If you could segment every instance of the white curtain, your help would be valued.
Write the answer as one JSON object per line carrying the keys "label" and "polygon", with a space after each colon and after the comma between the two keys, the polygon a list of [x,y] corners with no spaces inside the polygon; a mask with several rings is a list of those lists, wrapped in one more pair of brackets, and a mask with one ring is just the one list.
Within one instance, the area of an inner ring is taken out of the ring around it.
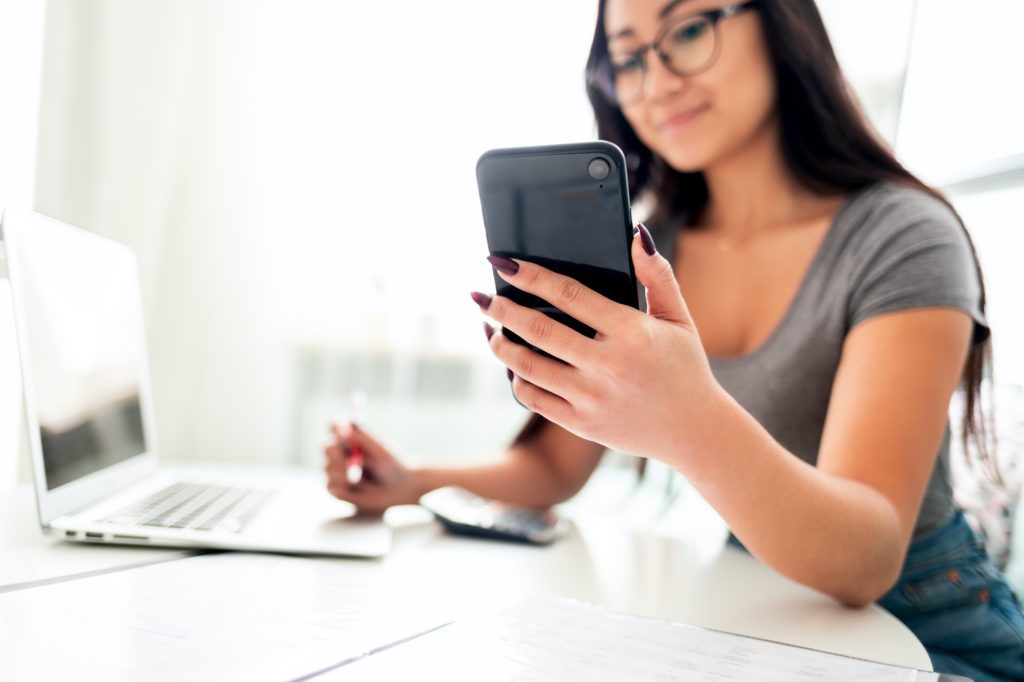
{"label": "white curtain", "polygon": [[259,277],[261,265],[243,199],[244,138],[239,129],[242,77],[240,3],[220,0],[131,0],[58,0],[48,3],[35,206],[40,212],[131,244],[139,257],[162,451],[181,456],[229,457],[239,453],[267,457],[280,447],[281,434],[274,430],[275,397],[260,388],[280,382],[280,359],[260,313],[267,297]]}

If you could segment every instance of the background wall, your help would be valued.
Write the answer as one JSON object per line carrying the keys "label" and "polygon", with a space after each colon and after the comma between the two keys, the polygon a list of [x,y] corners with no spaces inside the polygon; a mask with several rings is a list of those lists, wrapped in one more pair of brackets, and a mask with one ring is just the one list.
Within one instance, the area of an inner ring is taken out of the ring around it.
{"label": "background wall", "polygon": [[[44,10],[44,3],[0,0],[0,213],[5,205],[32,205],[34,177]],[[0,249],[0,489],[15,480],[21,446],[21,389],[10,297],[2,246]]]}

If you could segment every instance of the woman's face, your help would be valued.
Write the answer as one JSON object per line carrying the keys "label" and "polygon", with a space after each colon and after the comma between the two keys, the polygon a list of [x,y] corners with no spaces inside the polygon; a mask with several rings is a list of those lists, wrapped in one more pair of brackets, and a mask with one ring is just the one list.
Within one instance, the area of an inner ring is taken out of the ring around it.
{"label": "woman's face", "polygon": [[[694,76],[679,76],[668,70],[652,50],[644,55],[645,70],[642,93],[638,101],[620,105],[624,115],[642,142],[663,158],[676,170],[686,172],[703,170],[742,150],[765,131],[774,118],[775,102],[775,82],[759,16],[755,8],[721,20],[717,26],[717,56],[710,67]],[[621,64],[634,52],[651,43],[664,25],[701,12],[723,7],[723,0],[608,0],[604,19],[610,57],[614,63]]]}

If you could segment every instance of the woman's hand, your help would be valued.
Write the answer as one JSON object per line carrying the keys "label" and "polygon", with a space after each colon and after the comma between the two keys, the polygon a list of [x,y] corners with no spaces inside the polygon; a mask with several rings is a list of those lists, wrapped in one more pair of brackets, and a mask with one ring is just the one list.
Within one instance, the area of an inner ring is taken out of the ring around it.
{"label": "woman's hand", "polygon": [[537,296],[597,331],[592,340],[539,312],[519,305],[507,298],[474,293],[473,298],[487,315],[535,346],[564,361],[567,365],[547,358],[486,328],[493,353],[513,372],[513,391],[521,404],[579,436],[625,453],[661,459],[675,459],[688,444],[688,434],[699,425],[703,410],[712,409],[721,390],[713,378],[696,328],[687,310],[671,265],[656,252],[648,231],[641,226],[632,243],[632,256],[638,280],[647,288],[648,314],[612,301],[575,281],[529,262],[489,257],[502,278],[517,288]]}
{"label": "woman's hand", "polygon": [[[361,512],[380,513],[392,505],[415,504],[424,491],[419,490],[415,472],[404,465],[388,450],[353,423],[331,424],[334,442],[324,448],[326,462],[324,468],[328,478],[327,489],[335,497],[353,503]],[[359,483],[350,486],[347,476],[348,456],[354,447],[361,448],[363,455],[363,476]]]}

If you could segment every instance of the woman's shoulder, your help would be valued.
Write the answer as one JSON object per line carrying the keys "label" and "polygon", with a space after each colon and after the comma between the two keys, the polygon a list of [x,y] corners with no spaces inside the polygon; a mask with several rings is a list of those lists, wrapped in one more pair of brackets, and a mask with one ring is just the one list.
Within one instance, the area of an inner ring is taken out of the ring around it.
{"label": "woman's shoulder", "polygon": [[873,226],[882,231],[901,231],[919,225],[941,232],[951,228],[957,231],[961,230],[961,223],[949,204],[923,187],[893,180],[884,180],[863,188],[852,195],[850,201],[852,212],[859,222]]}
{"label": "woman's shoulder", "polygon": [[902,309],[922,307],[955,307],[966,311],[976,322],[975,340],[982,340],[987,334],[981,303],[981,282],[969,237],[953,208],[939,197],[922,188],[892,182],[880,183],[855,193],[845,206],[845,213],[837,221],[839,248],[833,251],[833,271],[841,274],[840,281],[846,281],[848,296],[848,323],[850,327],[873,316]]}
{"label": "woman's shoulder", "polygon": [[940,197],[912,184],[893,181],[882,181],[854,193],[850,198],[844,216],[846,224],[850,227],[853,239],[870,245],[882,242],[930,239],[943,239],[959,243],[966,240],[962,224],[951,206]]}

